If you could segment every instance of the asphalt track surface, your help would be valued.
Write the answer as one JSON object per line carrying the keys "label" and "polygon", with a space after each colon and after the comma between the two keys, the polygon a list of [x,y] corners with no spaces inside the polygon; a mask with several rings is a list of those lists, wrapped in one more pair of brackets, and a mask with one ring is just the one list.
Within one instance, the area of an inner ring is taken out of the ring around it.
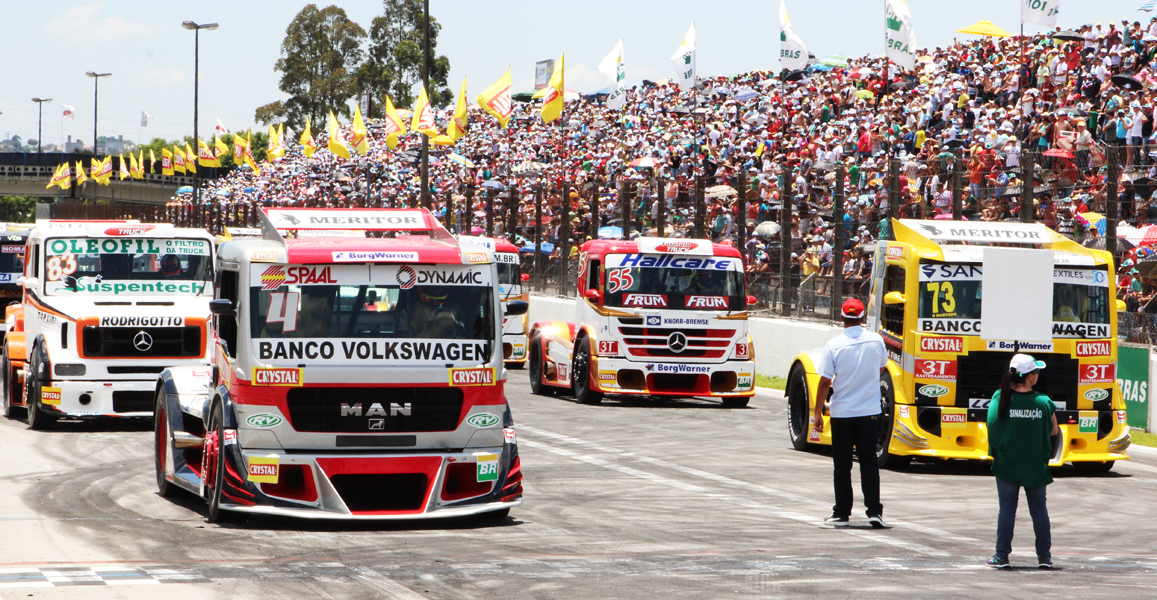
{"label": "asphalt track surface", "polygon": [[472,520],[376,524],[257,519],[228,527],[207,523],[205,504],[189,496],[173,501],[156,496],[149,425],[60,423],[56,432],[31,432],[21,421],[0,420],[0,522],[0,595],[4,598],[381,598],[549,599],[894,598],[1153,597],[1157,573],[1157,527],[1152,516],[1157,489],[1157,452],[1141,450],[1107,475],[1085,476],[1063,469],[1048,490],[1057,570],[1036,570],[1031,526],[1023,500],[1010,571],[992,571],[982,564],[993,551],[997,509],[995,483],[983,465],[918,463],[903,472],[883,471],[883,500],[890,529],[872,530],[859,507],[848,530],[822,525],[832,506],[831,456],[792,450],[787,436],[785,404],[779,394],[761,392],[747,409],[731,410],[707,400],[658,401],[638,399],[585,407],[567,396],[531,396],[524,371],[511,371],[508,392],[515,416],[525,477],[525,503],[502,522]]}

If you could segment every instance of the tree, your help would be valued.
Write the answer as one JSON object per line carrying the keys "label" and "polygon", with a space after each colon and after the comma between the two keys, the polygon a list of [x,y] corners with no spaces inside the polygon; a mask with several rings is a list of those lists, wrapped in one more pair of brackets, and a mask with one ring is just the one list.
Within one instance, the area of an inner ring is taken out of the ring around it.
{"label": "tree", "polygon": [[[12,196],[0,197],[0,220],[7,222],[22,223],[32,223],[35,219],[35,206],[38,200],[38,197]],[[51,203],[51,197],[46,197],[46,202]]]}
{"label": "tree", "polygon": [[[416,97],[415,91],[422,83],[423,27],[424,14],[422,0],[383,0],[384,16],[374,17],[369,34],[370,44],[366,59],[357,71],[357,82],[360,90],[372,93],[375,107],[383,107],[386,94],[390,96],[396,106],[411,107]],[[430,50],[429,93],[432,106],[445,107],[454,99],[447,82],[450,65],[449,58],[435,55],[437,39],[441,26],[432,16],[430,22]],[[380,109],[373,114],[381,117]]]}
{"label": "tree", "polygon": [[276,102],[257,108],[255,119],[265,124],[284,121],[293,129],[301,130],[308,115],[314,123],[323,122],[329,110],[350,117],[350,110],[346,103],[356,93],[355,72],[362,58],[361,42],[365,37],[365,30],[349,19],[343,9],[332,5],[319,10],[315,4],[309,4],[298,13],[288,27],[281,48],[281,56],[275,64],[275,70],[282,74],[278,89],[291,96],[288,100]]}

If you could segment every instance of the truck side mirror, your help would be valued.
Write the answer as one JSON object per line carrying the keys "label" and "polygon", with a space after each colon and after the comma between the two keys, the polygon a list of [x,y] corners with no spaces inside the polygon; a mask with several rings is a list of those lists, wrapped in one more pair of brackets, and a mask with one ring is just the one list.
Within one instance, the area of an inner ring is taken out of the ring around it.
{"label": "truck side mirror", "polygon": [[225,299],[215,299],[209,302],[211,314],[219,316],[235,316],[235,310],[232,301]]}
{"label": "truck side mirror", "polygon": [[601,305],[602,301],[602,294],[596,289],[588,289],[584,294],[584,298],[585,298],[597,304]]}
{"label": "truck side mirror", "polygon": [[529,274],[525,273],[521,274],[520,279],[522,282],[526,282],[530,281],[531,278]]}
{"label": "truck side mirror", "polygon": [[758,299],[753,295],[746,295],[746,302],[748,307],[754,306],[758,303]]}
{"label": "truck side mirror", "polygon": [[528,313],[529,303],[521,300],[510,300],[504,303],[504,316],[516,316]]}
{"label": "truck side mirror", "polygon": [[39,289],[39,277],[27,277],[23,278],[22,287],[34,289]]}
{"label": "truck side mirror", "polygon": [[1117,312],[1127,312],[1127,307],[1126,303],[1122,300],[1118,299],[1116,302],[1116,308]]}
{"label": "truck side mirror", "polygon": [[899,292],[894,291],[886,293],[883,299],[886,305],[905,304],[906,300],[905,296]]}

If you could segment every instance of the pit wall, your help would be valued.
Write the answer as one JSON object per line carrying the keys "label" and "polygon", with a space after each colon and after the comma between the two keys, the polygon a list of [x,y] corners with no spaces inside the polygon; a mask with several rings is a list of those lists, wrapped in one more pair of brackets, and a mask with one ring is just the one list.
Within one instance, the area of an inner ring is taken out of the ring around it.
{"label": "pit wall", "polygon": [[[788,319],[764,318],[752,318],[748,320],[750,333],[755,343],[756,371],[760,375],[786,377],[792,361],[799,352],[819,349],[840,333],[841,328],[817,323]],[[1145,347],[1144,351],[1149,352],[1149,367],[1147,373],[1124,373],[1119,369],[1118,376],[1146,381],[1149,385],[1138,392],[1137,386],[1141,381],[1133,381],[1128,388],[1122,385],[1123,390],[1128,389],[1132,392],[1126,396],[1130,427],[1152,431],[1157,423],[1157,411],[1148,398],[1148,392],[1157,388],[1157,354]],[[575,300],[531,295],[530,299],[529,318],[531,323],[542,321],[572,321],[575,317]],[[1140,348],[1133,346],[1127,352],[1137,352]],[[1128,347],[1121,343],[1120,348]]]}

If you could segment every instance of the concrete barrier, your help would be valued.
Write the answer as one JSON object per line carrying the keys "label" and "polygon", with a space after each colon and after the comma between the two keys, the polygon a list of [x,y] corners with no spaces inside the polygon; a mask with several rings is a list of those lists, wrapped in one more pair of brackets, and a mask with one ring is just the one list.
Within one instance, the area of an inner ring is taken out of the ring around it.
{"label": "concrete barrier", "polygon": [[[755,343],[756,373],[764,375],[786,377],[792,361],[799,352],[821,348],[831,339],[840,334],[841,328],[823,324],[789,319],[763,318],[750,318],[749,331]],[[529,319],[531,323],[550,320],[571,321],[575,316],[575,300],[535,296],[530,297]]]}

